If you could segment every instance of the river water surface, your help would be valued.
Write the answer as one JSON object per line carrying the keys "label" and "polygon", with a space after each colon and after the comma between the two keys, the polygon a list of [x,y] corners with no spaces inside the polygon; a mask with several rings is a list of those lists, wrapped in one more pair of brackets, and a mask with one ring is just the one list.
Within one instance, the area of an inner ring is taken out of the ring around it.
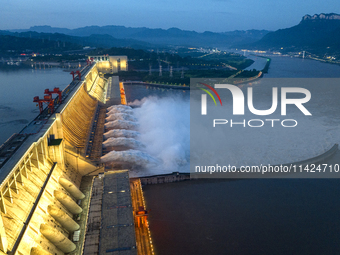
{"label": "river water surface", "polygon": [[57,68],[43,69],[17,68],[5,69],[1,68],[0,71],[0,145],[4,142],[14,133],[19,132],[23,128],[39,114],[39,109],[33,101],[33,97],[38,96],[43,99],[45,89],[53,90],[54,87],[64,88],[72,81],[72,77],[69,72],[65,72],[61,69]]}

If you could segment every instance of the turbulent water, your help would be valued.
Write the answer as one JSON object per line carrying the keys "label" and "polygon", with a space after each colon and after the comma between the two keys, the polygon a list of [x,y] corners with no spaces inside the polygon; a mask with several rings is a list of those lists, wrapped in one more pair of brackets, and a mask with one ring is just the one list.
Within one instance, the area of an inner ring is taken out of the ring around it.
{"label": "turbulent water", "polygon": [[126,110],[130,110],[131,112],[132,108],[130,106],[122,105],[113,105],[107,108],[108,112],[114,111],[121,112]]}
{"label": "turbulent water", "polygon": [[145,153],[141,151],[137,150],[126,150],[124,151],[112,151],[108,153],[101,158],[101,161],[104,163],[112,164],[123,168],[127,167],[131,169],[135,169],[137,165],[138,166],[144,168],[151,167],[158,164],[158,160]]}
{"label": "turbulent water", "polygon": [[114,129],[109,131],[105,133],[104,134],[104,139],[107,139],[111,137],[116,137],[114,138],[121,137],[132,138],[136,138],[141,135],[140,134],[139,132],[131,130],[119,129]]}
{"label": "turbulent water", "polygon": [[136,122],[138,120],[130,114],[121,112],[119,113],[113,113],[109,115],[106,119],[107,122],[116,120],[120,120]]}
{"label": "turbulent water", "polygon": [[133,138],[128,138],[124,137],[114,138],[112,137],[107,139],[103,142],[103,146],[104,148],[113,147],[117,147],[122,146],[120,147],[125,147],[133,149],[140,149],[144,147],[145,147],[142,143]]}
{"label": "turbulent water", "polygon": [[[115,149],[123,147],[126,149],[135,149],[125,153],[117,151],[112,151],[101,158],[103,162],[118,166],[129,164],[132,169],[132,175],[145,175],[159,173],[166,173],[180,170],[188,171],[189,157],[189,100],[178,96],[161,98],[155,97],[147,97],[140,101],[135,101],[130,105],[139,106],[134,108],[124,107],[118,106],[109,108],[106,119],[111,121],[105,124],[106,129],[112,129],[103,135],[105,139],[102,147]],[[123,122],[121,116],[125,116]],[[127,121],[128,119],[137,121]]]}
{"label": "turbulent water", "polygon": [[159,98],[157,97],[150,97],[143,101],[141,107],[135,109],[135,115],[139,123],[139,128],[138,130],[141,134],[139,140],[146,145],[145,151],[152,156],[160,160],[162,164],[152,169],[147,169],[147,174],[153,174],[157,173],[161,174],[178,171],[188,172],[189,168],[190,152],[190,108],[189,99],[181,96],[176,96],[174,97]]}
{"label": "turbulent water", "polygon": [[138,124],[136,122],[121,120],[112,120],[114,121],[110,121],[106,123],[105,124],[105,128],[109,130],[112,129],[132,129],[136,130],[138,128]]}
{"label": "turbulent water", "polygon": [[119,113],[119,114],[123,113],[128,114],[133,114],[133,110],[130,108],[112,108],[108,111],[107,116],[113,115],[111,114]]}

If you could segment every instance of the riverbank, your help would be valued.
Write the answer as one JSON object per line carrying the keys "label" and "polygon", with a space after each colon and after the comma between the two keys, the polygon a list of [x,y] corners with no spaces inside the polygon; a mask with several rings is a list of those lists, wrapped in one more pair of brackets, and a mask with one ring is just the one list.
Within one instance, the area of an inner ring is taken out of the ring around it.
{"label": "riverbank", "polygon": [[[237,79],[232,83],[235,84],[240,84],[244,83],[251,82],[264,76],[263,75],[263,74],[267,74],[271,63],[271,58],[266,57],[252,54],[254,56],[261,58],[267,59],[267,60],[263,69],[255,76],[247,78],[241,79],[243,78],[237,78],[238,75],[232,77]],[[241,71],[240,75],[242,73]]]}

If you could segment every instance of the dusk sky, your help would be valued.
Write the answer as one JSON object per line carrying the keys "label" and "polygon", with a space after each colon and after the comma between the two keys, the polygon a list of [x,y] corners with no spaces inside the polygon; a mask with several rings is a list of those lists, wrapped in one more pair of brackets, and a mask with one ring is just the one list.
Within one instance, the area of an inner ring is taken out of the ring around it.
{"label": "dusk sky", "polygon": [[55,27],[75,28],[93,25],[120,25],[132,27],[168,28],[175,27],[187,30],[194,30],[199,32],[208,31],[220,32],[236,30],[261,29],[274,30],[290,27],[299,23],[303,15],[307,14],[332,13],[340,13],[340,0],[288,0],[284,1],[262,0],[255,1],[245,0],[149,0],[139,1],[125,0],[121,1],[109,0],[92,1],[86,0],[79,1],[67,0],[36,0],[32,1],[22,0],[0,0],[1,4],[0,15],[0,29],[22,29],[37,25],[49,25]]}

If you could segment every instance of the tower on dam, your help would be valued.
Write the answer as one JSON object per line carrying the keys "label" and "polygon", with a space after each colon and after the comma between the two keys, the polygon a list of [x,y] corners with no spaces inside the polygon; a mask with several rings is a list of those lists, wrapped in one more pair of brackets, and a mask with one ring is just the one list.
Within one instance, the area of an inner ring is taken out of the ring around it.
{"label": "tower on dam", "polygon": [[88,59],[96,61],[98,71],[105,73],[112,73],[110,74],[116,73],[119,71],[127,71],[128,69],[128,61],[127,56],[115,56],[101,55],[99,56],[89,56]]}
{"label": "tower on dam", "polygon": [[[134,230],[134,220],[131,206],[127,206],[124,213],[114,212],[118,208],[116,203],[123,199],[127,205],[131,205],[131,196],[121,198],[121,195],[112,190],[115,185],[129,191],[129,184],[117,182],[116,174],[123,175],[124,179],[128,181],[128,171],[120,171],[116,173],[97,174],[105,172],[104,167],[100,162],[102,138],[103,130],[99,126],[99,117],[105,113],[107,102],[119,104],[123,95],[117,76],[107,79],[100,73],[115,73],[119,71],[127,70],[127,56],[91,56],[92,61],[80,73],[62,92],[62,98],[61,103],[55,103],[52,110],[47,108],[19,133],[15,134],[0,147],[0,254],[24,255],[105,254],[109,251],[127,250],[127,254],[137,254]],[[118,240],[115,235],[110,238],[100,238],[107,233],[117,235],[117,231],[128,231],[119,232],[127,236],[124,240]],[[101,247],[108,247],[105,251],[99,253],[99,243],[101,239],[105,240]],[[104,230],[100,227],[103,222],[109,226]],[[102,203],[107,206],[102,214]],[[126,222],[122,225],[120,214]],[[116,230],[115,226],[126,226]],[[116,200],[111,200],[114,192]]]}

